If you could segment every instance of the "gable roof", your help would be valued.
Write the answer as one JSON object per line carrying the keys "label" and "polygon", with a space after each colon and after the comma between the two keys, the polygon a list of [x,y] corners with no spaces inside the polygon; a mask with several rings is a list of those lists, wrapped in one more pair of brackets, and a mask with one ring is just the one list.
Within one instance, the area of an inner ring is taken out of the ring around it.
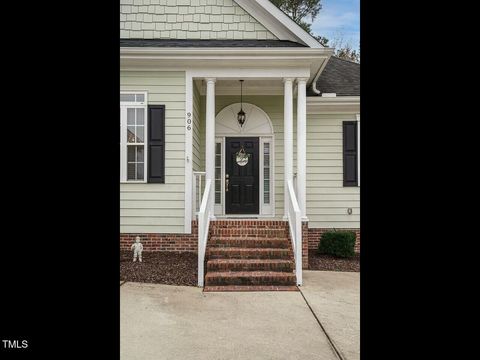
{"label": "gable roof", "polygon": [[305,45],[295,42],[283,40],[212,40],[168,39],[120,39],[120,46],[123,47],[200,47],[198,48],[208,47],[266,47],[270,48],[275,47],[306,47]]}
{"label": "gable roof", "polygon": [[129,0],[120,0],[120,38],[125,39],[168,39],[173,40],[180,39],[197,40],[201,39],[214,40],[277,40],[295,42],[311,48],[324,48],[314,37],[304,30],[287,15],[268,0],[200,0],[143,0],[142,4],[137,7],[137,1]]}
{"label": "gable roof", "polygon": [[302,43],[313,48],[324,48],[312,35],[307,32],[292,19],[270,1],[268,0],[233,0],[239,5],[279,39],[282,40],[288,40]]}
{"label": "gable roof", "polygon": [[317,95],[311,90],[309,90],[308,96],[321,96],[322,93],[336,93],[337,96],[360,96],[360,64],[356,63],[333,56],[331,56],[322,72],[317,80],[316,87],[321,93]]}
{"label": "gable roof", "polygon": [[120,37],[134,39],[260,39],[277,40],[278,38],[244,9],[233,0],[120,0]]}

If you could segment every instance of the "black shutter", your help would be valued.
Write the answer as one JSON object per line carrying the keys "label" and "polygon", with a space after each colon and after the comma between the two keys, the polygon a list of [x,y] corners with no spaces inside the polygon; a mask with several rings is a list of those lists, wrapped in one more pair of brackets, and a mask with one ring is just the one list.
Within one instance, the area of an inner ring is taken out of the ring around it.
{"label": "black shutter", "polygon": [[358,186],[358,160],[357,156],[358,146],[357,147],[358,136],[357,121],[344,121],[343,124],[343,186]]}
{"label": "black shutter", "polygon": [[148,163],[147,178],[149,183],[165,183],[165,105],[148,105]]}

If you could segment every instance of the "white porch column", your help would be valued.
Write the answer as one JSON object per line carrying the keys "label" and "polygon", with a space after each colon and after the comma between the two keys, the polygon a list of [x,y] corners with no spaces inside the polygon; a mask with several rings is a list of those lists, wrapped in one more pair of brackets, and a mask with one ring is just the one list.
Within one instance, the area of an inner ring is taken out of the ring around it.
{"label": "white porch column", "polygon": [[297,81],[297,182],[297,197],[302,217],[302,220],[307,220],[306,213],[306,139],[306,86],[307,78],[298,78]]}
{"label": "white porch column", "polygon": [[206,151],[205,156],[205,162],[206,180],[211,179],[212,187],[210,193],[210,202],[211,206],[209,210],[212,215],[214,214],[214,188],[215,166],[215,86],[216,78],[205,78],[206,84],[206,143],[205,147]]}
{"label": "white porch column", "polygon": [[288,215],[288,187],[287,182],[293,179],[293,82],[294,78],[283,78],[284,86],[284,218],[286,219]]}

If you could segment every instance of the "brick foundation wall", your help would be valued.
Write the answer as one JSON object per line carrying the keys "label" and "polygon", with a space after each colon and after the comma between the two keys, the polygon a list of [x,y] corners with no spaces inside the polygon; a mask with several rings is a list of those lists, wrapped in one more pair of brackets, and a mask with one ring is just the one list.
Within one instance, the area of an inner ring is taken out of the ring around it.
{"label": "brick foundation wall", "polygon": [[[318,245],[320,241],[321,236],[324,232],[333,230],[334,229],[326,228],[308,228],[308,249],[312,251],[318,249]],[[360,229],[335,229],[338,230],[353,231],[356,235],[355,252],[360,254]]]}
{"label": "brick foundation wall", "polygon": [[[196,219],[192,223],[192,234],[170,234],[148,233],[122,233],[120,236],[120,250],[129,250],[134,241],[136,236],[140,236],[145,251],[160,251],[183,252],[189,252],[196,253],[198,241],[198,225]],[[246,226],[253,227],[261,230],[257,236],[273,236],[278,229],[285,227],[289,239],[288,223],[281,221],[242,221],[223,220],[210,223],[215,223],[215,228],[222,232],[222,236],[240,236],[245,232],[241,230]],[[308,222],[302,222],[302,236],[303,240],[302,249],[302,263],[304,269],[308,269],[308,257],[309,251],[317,251],[322,233],[333,229],[324,228],[308,228]],[[336,229],[340,230],[354,231],[356,235],[355,253],[360,253],[360,229]]]}
{"label": "brick foundation wall", "polygon": [[120,234],[120,250],[130,250],[131,245],[135,242],[135,237],[140,235],[141,242],[143,245],[144,251],[160,251],[183,252],[190,252],[195,253],[197,252],[198,238],[198,227],[197,222],[195,219],[192,223],[192,234],[171,234],[149,233],[124,233]]}

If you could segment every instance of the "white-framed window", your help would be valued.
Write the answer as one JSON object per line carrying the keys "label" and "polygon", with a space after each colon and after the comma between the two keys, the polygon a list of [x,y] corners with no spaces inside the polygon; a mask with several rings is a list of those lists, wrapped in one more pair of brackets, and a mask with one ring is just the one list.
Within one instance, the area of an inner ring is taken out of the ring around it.
{"label": "white-framed window", "polygon": [[222,185],[221,187],[222,181],[222,143],[220,142],[216,142],[215,145],[215,187],[214,185],[215,193],[215,204],[217,204],[221,205],[222,203]]}
{"label": "white-framed window", "polygon": [[273,215],[274,211],[274,205],[273,172],[273,166],[274,162],[273,155],[273,142],[272,138],[266,137],[260,137],[260,159],[261,163],[260,170],[260,190],[261,194],[260,198],[261,202],[261,214],[266,215]]}
{"label": "white-framed window", "polygon": [[225,172],[224,137],[217,137],[215,140],[215,180],[214,187],[215,195],[214,214],[224,214],[225,192],[224,194],[225,189],[224,185],[225,179]]}
{"label": "white-framed window", "polygon": [[147,166],[146,162],[147,156],[147,92],[121,92],[120,97],[120,170],[120,182],[146,182],[147,176]]}
{"label": "white-framed window", "polygon": [[263,145],[263,151],[264,173],[263,178],[264,186],[264,198],[263,200],[264,204],[270,204],[270,169],[271,165],[270,158],[270,143],[268,142],[264,142]]}

